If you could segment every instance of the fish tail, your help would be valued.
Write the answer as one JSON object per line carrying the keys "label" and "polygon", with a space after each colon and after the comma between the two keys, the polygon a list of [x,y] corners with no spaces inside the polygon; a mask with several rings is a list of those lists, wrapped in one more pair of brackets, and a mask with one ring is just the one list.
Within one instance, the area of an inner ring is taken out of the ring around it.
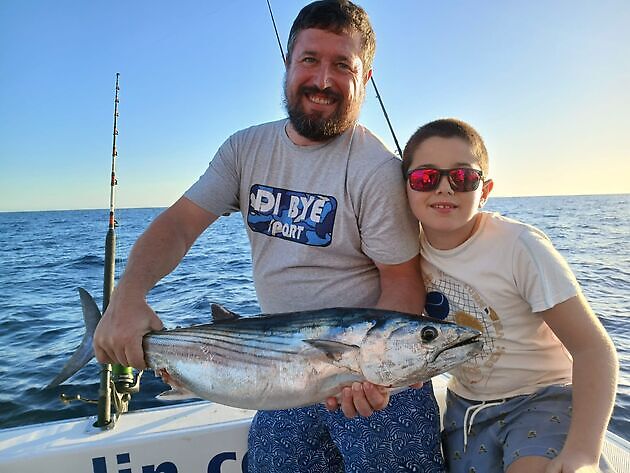
{"label": "fish tail", "polygon": [[101,313],[92,297],[87,291],[82,288],[78,288],[81,302],[86,331],[79,346],[57,376],[45,387],[52,388],[61,384],[72,376],[82,368],[94,357],[93,340],[95,330],[101,318]]}

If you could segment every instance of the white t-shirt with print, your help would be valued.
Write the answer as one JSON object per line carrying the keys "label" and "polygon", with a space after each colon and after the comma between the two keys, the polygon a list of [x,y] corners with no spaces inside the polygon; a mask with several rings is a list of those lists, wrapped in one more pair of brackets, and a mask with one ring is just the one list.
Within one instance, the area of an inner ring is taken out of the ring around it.
{"label": "white t-shirt with print", "polygon": [[477,328],[483,332],[484,347],[482,354],[453,370],[449,388],[461,397],[473,400],[490,400],[532,393],[544,386],[571,383],[572,361],[570,354],[544,321],[539,313],[579,294],[580,288],[568,265],[543,232],[533,227],[493,213],[481,212],[479,228],[472,237],[456,248],[449,250],[438,250],[430,246],[423,233],[421,237],[422,267],[427,293],[427,315],[443,317],[448,313],[447,320]]}

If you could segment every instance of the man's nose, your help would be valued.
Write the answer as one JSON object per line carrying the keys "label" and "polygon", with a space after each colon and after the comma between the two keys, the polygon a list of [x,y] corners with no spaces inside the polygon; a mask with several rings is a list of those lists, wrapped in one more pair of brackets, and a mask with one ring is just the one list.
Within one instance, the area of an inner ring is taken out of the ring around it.
{"label": "man's nose", "polygon": [[332,85],[332,77],[330,67],[322,64],[318,69],[317,74],[315,78],[315,84],[318,88],[322,90]]}

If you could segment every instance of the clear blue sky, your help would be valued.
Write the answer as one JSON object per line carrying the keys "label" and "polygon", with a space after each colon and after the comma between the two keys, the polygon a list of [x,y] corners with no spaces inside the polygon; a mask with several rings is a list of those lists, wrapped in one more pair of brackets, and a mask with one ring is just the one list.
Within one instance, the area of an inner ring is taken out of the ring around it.
{"label": "clear blue sky", "polygon": [[[281,88],[283,67],[265,0],[196,1],[158,1],[0,0],[0,210],[103,208],[108,207],[115,73],[121,72],[117,205],[121,207],[168,206],[201,174],[217,148],[230,133],[250,125],[284,117]],[[369,13],[378,37],[374,76],[402,146],[416,127],[437,117],[454,116],[470,122],[482,133],[489,149],[496,196],[630,193],[630,27],[630,3],[626,0],[579,1],[475,1],[366,0],[359,2]],[[391,137],[371,87],[360,120],[393,146]],[[273,0],[272,4],[283,46],[293,19],[306,1]]]}

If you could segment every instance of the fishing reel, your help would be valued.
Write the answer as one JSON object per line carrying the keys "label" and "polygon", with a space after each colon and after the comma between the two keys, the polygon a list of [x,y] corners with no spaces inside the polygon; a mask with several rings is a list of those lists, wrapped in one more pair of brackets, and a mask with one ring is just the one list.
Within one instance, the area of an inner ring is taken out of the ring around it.
{"label": "fishing reel", "polygon": [[116,420],[122,414],[128,411],[128,405],[132,396],[140,391],[140,381],[143,371],[139,371],[134,378],[132,368],[114,365],[112,371],[112,378],[109,384],[113,403],[116,410]]}
{"label": "fishing reel", "polygon": [[[60,400],[65,404],[77,401],[89,404],[98,404],[98,416],[97,421],[92,426],[106,430],[112,429],[122,414],[128,412],[128,408],[132,395],[140,392],[140,380],[144,371],[140,371],[134,376],[132,368],[126,367],[119,365],[103,365],[103,369],[101,373],[101,384],[99,390],[99,399],[92,399],[84,398],[79,394],[70,396],[64,393],[60,393]],[[114,416],[111,415],[111,408],[113,404],[114,410]]]}
{"label": "fishing reel", "polygon": [[119,394],[123,395],[124,394],[130,396],[139,392],[140,390],[140,381],[143,371],[139,371],[134,378],[132,368],[124,367],[120,365],[114,365],[112,372],[112,382],[114,386],[114,391]]}
{"label": "fishing reel", "polygon": [[[139,371],[135,377],[134,377],[132,368],[119,365],[103,365],[103,369],[101,373],[101,382],[99,390],[98,411],[97,420],[93,426],[105,430],[112,429],[122,414],[126,413],[132,396],[140,391],[140,381],[143,371]],[[114,416],[111,415],[111,408],[112,404],[114,408]]]}

